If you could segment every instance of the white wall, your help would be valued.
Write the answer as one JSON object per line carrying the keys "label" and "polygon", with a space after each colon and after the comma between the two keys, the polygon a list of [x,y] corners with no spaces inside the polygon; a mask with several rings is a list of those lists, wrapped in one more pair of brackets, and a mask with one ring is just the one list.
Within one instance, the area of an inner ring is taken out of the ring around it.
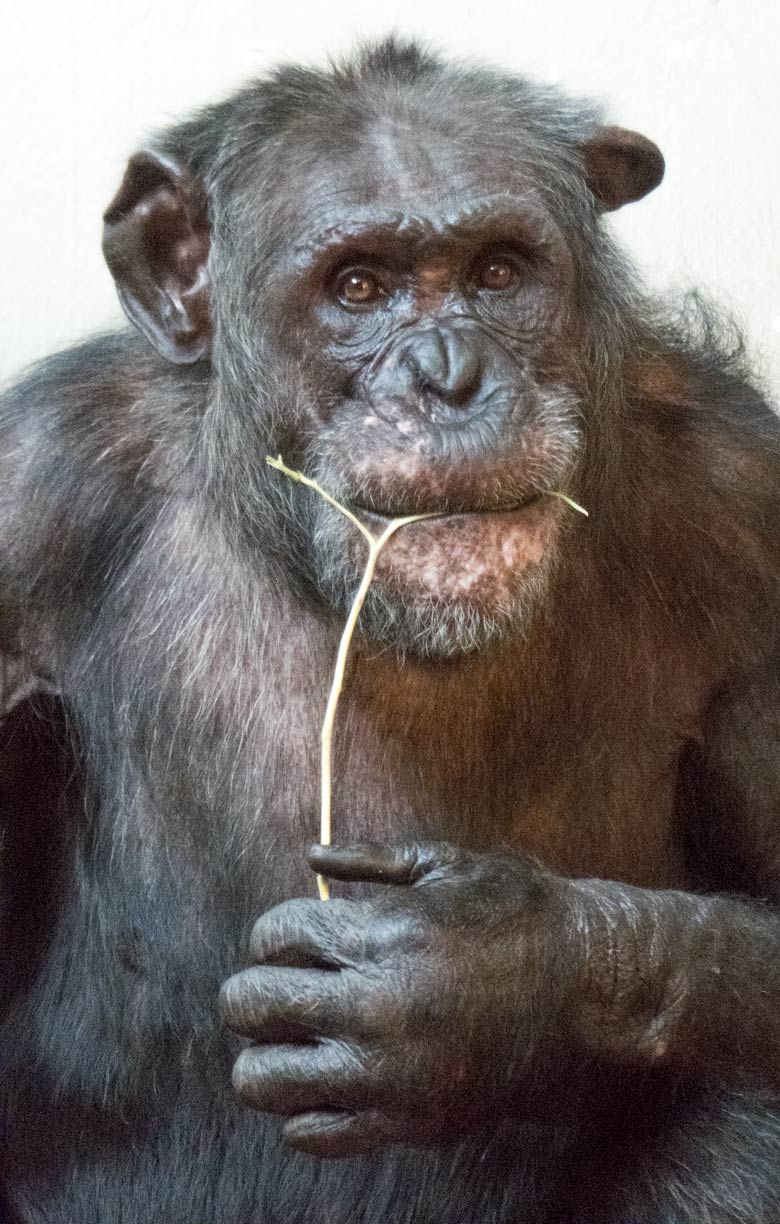
{"label": "white wall", "polygon": [[395,31],[426,37],[446,51],[483,58],[607,99],[617,122],[643,130],[660,144],[667,157],[667,178],[658,192],[614,219],[653,285],[703,283],[730,302],[744,320],[775,387],[780,386],[780,78],[780,4],[775,0],[452,0],[338,0],[317,4],[304,0],[34,0],[18,0],[0,25],[0,113],[3,125],[0,207],[3,290],[0,305],[0,379],[30,360],[118,316],[113,289],[100,255],[100,215],[119,181],[125,156],[145,132],[220,94],[279,59],[315,59],[346,48],[355,37]]}

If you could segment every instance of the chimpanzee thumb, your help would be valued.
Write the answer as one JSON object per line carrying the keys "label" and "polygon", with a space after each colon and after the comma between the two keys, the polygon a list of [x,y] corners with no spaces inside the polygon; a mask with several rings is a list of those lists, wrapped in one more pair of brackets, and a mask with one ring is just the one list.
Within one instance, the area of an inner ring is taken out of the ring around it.
{"label": "chimpanzee thumb", "polygon": [[413,885],[423,880],[435,870],[462,862],[466,856],[463,851],[446,842],[409,842],[396,845],[377,843],[362,843],[328,846],[314,845],[309,852],[308,859],[310,866],[321,875],[340,880],[406,885]]}

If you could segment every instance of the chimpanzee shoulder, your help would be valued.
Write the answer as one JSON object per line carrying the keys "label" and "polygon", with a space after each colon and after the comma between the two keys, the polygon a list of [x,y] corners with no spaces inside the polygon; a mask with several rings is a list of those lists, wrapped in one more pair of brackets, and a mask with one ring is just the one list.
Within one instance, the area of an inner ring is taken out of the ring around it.
{"label": "chimpanzee shoulder", "polygon": [[[163,499],[186,492],[183,457],[200,420],[208,371],[201,366],[176,373],[133,333],[122,330],[98,336],[38,362],[0,400],[0,462],[2,466],[0,554],[4,602],[26,610],[28,629],[37,609],[62,609],[72,596],[82,603],[89,589],[96,600],[107,576],[132,554],[133,547]],[[19,649],[19,634],[11,632],[9,612],[4,623],[6,648]]]}

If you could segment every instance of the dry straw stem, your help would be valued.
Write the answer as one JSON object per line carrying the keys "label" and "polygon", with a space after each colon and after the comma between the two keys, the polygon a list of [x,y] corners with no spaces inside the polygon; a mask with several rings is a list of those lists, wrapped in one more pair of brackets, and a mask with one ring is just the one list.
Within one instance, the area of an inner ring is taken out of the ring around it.
{"label": "dry straw stem", "polygon": [[[335,499],[314,480],[286,466],[281,457],[266,456],[266,463],[295,481],[311,488],[353,523],[366,539],[369,547],[369,553],[362,579],[355,596],[340,640],[332,682],[321,733],[321,806],[320,841],[322,845],[331,845],[332,745],[334,721],[339,698],[342,691],[349,649],[357,621],[375,571],[376,562],[383,547],[396,531],[409,524],[438,515],[433,513],[408,516],[392,520],[379,537],[375,537],[353,513]],[[562,492],[550,492],[579,513],[587,516],[587,511]],[[327,881],[319,874],[317,880],[320,900],[328,900],[330,895]]]}
{"label": "dry straw stem", "polygon": [[[290,478],[311,488],[348,518],[365,537],[369,547],[369,553],[362,579],[355,596],[340,640],[335,667],[321,733],[321,801],[320,842],[324,845],[331,845],[332,746],[334,719],[343,684],[349,648],[357,620],[373,577],[378,556],[386,543],[399,528],[432,515],[414,515],[392,520],[380,536],[375,537],[352,512],[336,500],[314,480],[286,466],[279,455],[276,459],[269,456],[265,459],[270,466],[282,472]],[[317,875],[317,882],[320,900],[329,900],[329,887],[323,876]]]}

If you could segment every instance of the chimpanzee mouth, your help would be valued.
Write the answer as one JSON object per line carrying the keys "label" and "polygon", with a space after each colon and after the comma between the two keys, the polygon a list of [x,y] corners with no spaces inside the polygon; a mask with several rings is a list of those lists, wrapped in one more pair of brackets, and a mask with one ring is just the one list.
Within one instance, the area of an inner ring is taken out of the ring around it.
{"label": "chimpanzee mouth", "polygon": [[[524,617],[552,562],[561,519],[560,504],[540,492],[502,505],[497,498],[447,504],[436,507],[432,497],[388,498],[380,513],[377,502],[353,507],[360,522],[376,541],[384,534],[393,521],[428,513],[432,516],[395,533],[377,560],[369,600],[378,618],[374,631],[382,637],[388,623],[408,625],[410,640],[417,641],[422,632],[440,633],[448,624],[497,625]],[[341,537],[348,551],[351,572],[356,577],[365,565],[365,544],[354,531]]]}
{"label": "chimpanzee mouth", "polygon": [[401,503],[381,507],[353,500],[349,505],[359,516],[388,523],[394,519],[416,516],[439,519],[458,518],[503,514],[510,515],[519,513],[540,502],[545,496],[545,492],[536,492],[505,504],[453,504],[441,506],[427,506],[423,504]]}

